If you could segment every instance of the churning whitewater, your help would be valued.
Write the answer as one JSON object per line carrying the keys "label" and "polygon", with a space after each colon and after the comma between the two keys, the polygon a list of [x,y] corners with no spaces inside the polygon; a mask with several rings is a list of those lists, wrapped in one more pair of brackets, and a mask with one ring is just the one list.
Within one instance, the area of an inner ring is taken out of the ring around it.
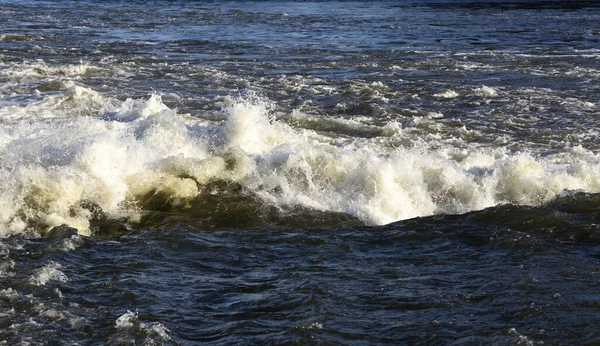
{"label": "churning whitewater", "polygon": [[[216,184],[237,185],[240,193],[253,195],[257,203],[272,205],[283,210],[298,206],[323,211],[349,214],[367,224],[381,225],[409,218],[445,213],[463,213],[500,204],[539,205],[570,189],[593,193],[600,192],[600,156],[580,146],[545,156],[526,151],[513,153],[501,148],[487,148],[478,143],[455,147],[433,139],[425,141],[393,121],[378,126],[351,119],[332,118],[325,120],[339,127],[371,132],[369,137],[333,136],[329,133],[291,125],[296,119],[318,122],[296,109],[280,118],[270,115],[270,100],[256,95],[231,96],[220,100],[222,111],[215,111],[210,120],[189,116],[166,106],[156,92],[145,98],[120,101],[77,83],[77,77],[102,70],[89,65],[70,65],[51,68],[42,63],[3,66],[10,87],[28,81],[31,91],[4,99],[1,114],[1,210],[2,234],[43,233],[57,226],[67,225],[86,235],[93,234],[89,220],[99,215],[135,225],[145,211],[156,209],[186,210],[198,196],[217,193],[210,187]],[[494,89],[483,87],[472,91],[483,99],[497,96]],[[447,92],[433,97],[460,97]],[[57,75],[62,78],[46,81],[48,77]]]}
{"label": "churning whitewater", "polygon": [[600,63],[600,2],[536,0],[234,1],[75,1],[0,0],[0,345],[528,345],[600,345]]}

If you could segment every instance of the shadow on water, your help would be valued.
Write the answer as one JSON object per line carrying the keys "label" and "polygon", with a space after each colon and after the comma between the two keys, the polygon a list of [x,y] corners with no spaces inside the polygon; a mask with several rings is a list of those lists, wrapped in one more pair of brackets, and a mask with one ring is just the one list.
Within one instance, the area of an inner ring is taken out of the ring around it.
{"label": "shadow on water", "polygon": [[[157,344],[422,344],[580,344],[597,342],[598,276],[600,272],[600,194],[567,193],[540,207],[503,205],[461,215],[440,215],[406,220],[383,226],[365,226],[343,215],[295,209],[291,222],[286,213],[267,207],[232,186],[222,186],[221,194],[201,197],[183,211],[164,206],[146,214],[139,225],[122,229],[107,221],[97,238],[78,237],[72,228],[58,226],[41,239],[26,239],[16,236],[3,240],[11,266],[2,268],[11,275],[0,277],[4,290],[0,305],[14,309],[11,319],[0,317],[5,340],[18,341],[18,329],[32,335],[63,335],[69,342],[91,344],[123,344],[128,341],[154,340]],[[43,322],[42,327],[27,324],[31,318]]]}
{"label": "shadow on water", "polygon": [[317,210],[301,206],[279,207],[262,199],[238,184],[221,181],[215,181],[202,187],[203,191],[195,198],[189,201],[173,203],[170,197],[159,193],[151,192],[137,201],[139,206],[143,206],[142,216],[139,222],[133,223],[110,219],[96,208],[90,208],[96,211],[90,225],[93,230],[94,237],[102,239],[115,238],[142,230],[170,230],[185,225],[191,229],[202,230],[240,230],[303,229],[342,227],[353,227],[364,226],[363,222],[348,214]]}
{"label": "shadow on water", "polygon": [[158,195],[148,196],[144,201],[145,207],[139,222],[133,223],[110,219],[100,212],[96,212],[91,222],[95,237],[102,239],[115,238],[142,230],[162,230],[175,229],[182,225],[197,230],[271,230],[347,228],[364,230],[370,232],[379,232],[391,229],[417,232],[421,236],[444,233],[461,234],[457,225],[464,224],[464,236],[475,237],[478,230],[485,230],[485,238],[492,232],[509,231],[539,234],[570,242],[585,240],[597,242],[600,238],[600,194],[591,194],[580,192],[567,192],[540,206],[520,206],[507,204],[459,215],[437,215],[405,220],[382,226],[369,226],[349,214],[316,210],[307,207],[297,206],[284,208],[268,203],[239,185],[220,182],[213,182],[206,190],[194,199],[183,204],[172,205],[166,197]]}

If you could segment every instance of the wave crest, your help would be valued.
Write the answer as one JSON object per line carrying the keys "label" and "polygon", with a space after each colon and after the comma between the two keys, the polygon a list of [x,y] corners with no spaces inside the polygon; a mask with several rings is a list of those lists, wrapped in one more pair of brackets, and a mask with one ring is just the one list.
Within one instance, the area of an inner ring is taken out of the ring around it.
{"label": "wave crest", "polygon": [[[85,117],[63,115],[51,122],[36,118],[0,128],[0,178],[3,183],[0,189],[0,231],[2,235],[25,232],[42,233],[62,224],[77,228],[81,234],[91,235],[97,218],[136,224],[152,212],[172,212],[194,217],[211,217],[190,209],[201,208],[233,217],[225,211],[229,208],[246,214],[243,219],[263,220],[261,212],[276,218],[286,214],[267,210],[291,211],[306,208],[321,212],[350,215],[367,224],[380,225],[404,219],[441,213],[462,213],[504,203],[535,205],[547,202],[566,189],[600,192],[600,157],[582,147],[545,157],[524,153],[513,154],[501,149],[460,149],[444,146],[435,149],[425,144],[411,143],[411,147],[388,147],[376,137],[341,141],[328,134],[309,129],[296,128],[270,115],[268,102],[256,97],[229,99],[224,111],[225,121],[211,121],[180,114],[166,106],[157,94],[143,100],[125,100],[105,99],[92,90],[80,93],[67,89],[52,97],[67,99],[76,95],[84,100],[104,99],[103,104],[86,105],[87,109],[96,109],[96,115]],[[248,203],[255,206],[243,211],[235,203]],[[401,130],[390,134],[386,132],[385,138],[403,135]],[[239,188],[216,189],[220,184]],[[211,201],[220,208],[211,208],[207,201]],[[53,107],[45,105],[49,112],[56,112]]]}

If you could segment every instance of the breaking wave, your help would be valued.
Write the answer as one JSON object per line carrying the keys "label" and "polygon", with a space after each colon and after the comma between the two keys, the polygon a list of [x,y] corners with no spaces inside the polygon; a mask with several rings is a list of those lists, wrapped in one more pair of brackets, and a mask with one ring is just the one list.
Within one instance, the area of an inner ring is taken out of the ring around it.
{"label": "breaking wave", "polygon": [[[410,146],[388,146],[384,139],[407,136],[398,124],[386,124],[377,131],[365,124],[363,130],[375,134],[367,138],[334,136],[316,129],[294,127],[291,122],[271,116],[269,101],[253,95],[225,100],[222,120],[208,120],[179,113],[165,105],[156,92],[145,99],[116,100],[70,81],[57,86],[57,90],[40,92],[18,105],[5,97],[0,112],[3,121],[0,127],[0,231],[3,236],[16,233],[44,233],[56,226],[67,225],[86,235],[94,233],[93,220],[115,220],[133,226],[151,212],[159,211],[205,218],[230,218],[233,228],[237,213],[246,213],[241,219],[260,219],[266,211],[277,217],[300,209],[347,215],[367,224],[380,225],[404,219],[441,213],[462,213],[504,203],[535,205],[547,202],[565,190],[600,192],[600,156],[581,147],[544,157],[525,152],[511,153],[503,149],[459,149],[444,145],[434,145],[414,139]],[[358,128],[359,122],[341,119],[334,123],[340,128]],[[323,119],[324,126],[331,126],[331,120]],[[295,114],[290,118],[301,119],[302,115]]]}

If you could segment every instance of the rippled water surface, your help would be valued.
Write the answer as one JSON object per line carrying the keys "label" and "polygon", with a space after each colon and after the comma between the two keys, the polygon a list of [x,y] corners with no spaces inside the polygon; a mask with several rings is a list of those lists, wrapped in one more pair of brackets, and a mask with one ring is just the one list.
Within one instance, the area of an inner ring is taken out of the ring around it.
{"label": "rippled water surface", "polygon": [[412,1],[19,1],[0,1],[0,345],[254,345],[258,344],[579,345],[600,344],[600,116],[600,5],[593,1]]}

